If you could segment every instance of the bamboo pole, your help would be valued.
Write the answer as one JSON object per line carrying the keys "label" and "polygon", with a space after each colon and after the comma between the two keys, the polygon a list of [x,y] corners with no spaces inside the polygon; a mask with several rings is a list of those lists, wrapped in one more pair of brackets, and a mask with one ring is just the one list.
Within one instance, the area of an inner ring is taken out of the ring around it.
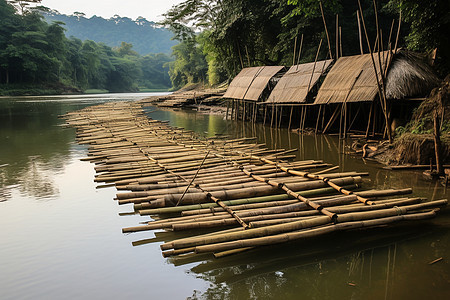
{"label": "bamboo pole", "polygon": [[177,206],[181,203],[184,196],[196,178],[207,157],[210,152],[211,151],[208,151],[202,161],[197,171],[194,176],[189,183],[182,195],[175,206]]}
{"label": "bamboo pole", "polygon": [[334,59],[333,58],[331,50],[331,47],[330,40],[328,32],[325,18],[323,10],[322,3],[323,2],[319,1],[319,4],[321,12],[322,18],[324,25],[327,38],[329,53],[330,59]]}
{"label": "bamboo pole", "polygon": [[294,47],[293,56],[293,60],[292,65],[295,65],[296,52],[297,44],[297,36],[296,34],[294,41]]}
{"label": "bamboo pole", "polygon": [[[161,250],[174,249],[181,249],[191,247],[196,247],[196,251],[200,246],[213,245],[220,243],[229,243],[232,241],[240,241],[238,242],[251,241],[257,238],[267,238],[291,232],[302,232],[301,230],[312,228],[329,224],[332,224],[327,216],[316,216],[318,217],[304,219],[284,224],[271,225],[260,228],[253,228],[242,231],[233,232],[206,237],[184,239],[180,241],[174,241],[161,245]],[[401,206],[390,208],[384,208],[375,210],[363,211],[357,211],[338,215],[341,221],[334,226],[340,224],[344,224],[348,222],[365,220],[388,217],[405,215],[409,212],[446,205],[447,200],[439,200],[439,201]],[[229,249],[220,249],[221,252]],[[242,247],[252,246],[246,245]],[[220,251],[216,249],[215,251]]]}
{"label": "bamboo pole", "polygon": [[[200,246],[195,247],[195,253],[217,252],[239,248],[252,247],[277,244],[294,240],[310,238],[311,237],[329,233],[337,231],[354,229],[364,227],[377,226],[402,221],[409,220],[426,219],[435,217],[435,210],[423,213],[417,213],[409,215],[390,216],[372,220],[357,221],[335,224],[309,230],[287,233],[265,237],[256,238],[225,243]],[[262,228],[267,230],[267,227]]]}
{"label": "bamboo pole", "polygon": [[360,49],[361,55],[364,54],[362,41],[362,37],[361,28],[360,19],[359,10],[357,10],[357,16],[358,32]]}
{"label": "bamboo pole", "polygon": [[386,96],[384,92],[382,90],[378,76],[378,74],[372,50],[370,46],[369,40],[365,24],[364,17],[362,14],[362,10],[360,2],[360,0],[358,0],[358,4],[361,16],[363,26],[370,53],[371,58],[374,72],[375,74],[378,90],[380,101],[383,111],[385,119],[385,123],[387,130],[389,141],[389,143],[392,143],[392,135],[391,130],[389,125],[389,121],[386,107],[387,101],[385,97]]}
{"label": "bamboo pole", "polygon": [[303,43],[303,34],[302,32],[301,40],[300,44],[299,51],[297,59],[297,65],[296,70],[298,70],[298,66],[300,61],[302,49]]}
{"label": "bamboo pole", "polygon": [[336,40],[336,61],[339,57],[339,16],[340,15],[336,14],[336,36],[335,34]]}

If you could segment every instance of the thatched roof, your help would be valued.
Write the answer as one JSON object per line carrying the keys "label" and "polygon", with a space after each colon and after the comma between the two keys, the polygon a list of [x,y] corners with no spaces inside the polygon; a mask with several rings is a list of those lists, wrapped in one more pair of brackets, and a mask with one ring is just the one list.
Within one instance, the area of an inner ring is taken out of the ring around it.
{"label": "thatched roof", "polygon": [[243,100],[250,100],[257,101],[262,93],[266,87],[271,78],[274,76],[284,68],[283,66],[262,66],[260,67],[251,67],[242,69],[240,73],[234,78],[226,92],[223,97],[228,98]]}
{"label": "thatched roof", "polygon": [[[376,79],[370,54],[359,55],[339,58],[327,75],[319,90],[318,94],[314,103],[319,104],[354,102],[373,101],[378,92]],[[383,68],[388,60],[388,51],[380,52]],[[380,73],[377,52],[374,56],[378,72]]]}
{"label": "thatched roof", "polygon": [[430,91],[440,83],[439,79],[433,72],[432,68],[425,62],[424,58],[417,54],[409,51],[402,50],[396,54],[389,70],[386,80],[386,95],[388,99],[404,99],[410,97],[427,96]]}
{"label": "thatched roof", "polygon": [[334,60],[324,60],[326,61],[321,61],[292,66],[288,71],[278,82],[266,102],[271,103],[284,103],[288,104],[293,103],[305,103],[307,95],[311,89],[317,82],[321,75],[325,72],[332,62]]}

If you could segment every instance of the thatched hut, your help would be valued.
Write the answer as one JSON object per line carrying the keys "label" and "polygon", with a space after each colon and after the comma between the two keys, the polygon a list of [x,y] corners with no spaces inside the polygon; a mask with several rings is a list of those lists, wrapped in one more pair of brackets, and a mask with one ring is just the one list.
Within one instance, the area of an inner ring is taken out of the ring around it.
{"label": "thatched hut", "polygon": [[[319,91],[314,103],[317,104],[325,104],[351,102],[373,101],[378,92],[375,74],[370,54],[359,55],[346,57],[340,57],[336,62],[327,75]],[[381,53],[381,57],[385,57],[384,64],[382,60],[382,67],[385,69],[388,53],[388,51]],[[378,72],[378,77],[380,74],[380,65],[377,59],[376,64]]]}
{"label": "thatched hut", "polygon": [[290,105],[302,103],[306,103],[308,94],[318,82],[320,77],[327,71],[333,61],[334,60],[326,60],[322,61],[307,63],[293,66],[282,76],[266,101],[266,103],[285,104]]}
{"label": "thatched hut", "polygon": [[284,66],[261,66],[259,67],[251,67],[242,69],[240,73],[236,76],[230,84],[223,98],[228,98],[232,99],[243,100],[258,101],[263,93],[267,88],[269,83],[272,78],[284,70]]}
{"label": "thatched hut", "polygon": [[[339,58],[328,74],[319,90],[318,94],[314,103],[319,104],[344,103],[373,101],[378,93],[377,81],[374,70],[372,59],[370,54],[364,54]],[[394,55],[386,73],[387,65],[390,59],[390,54],[388,50],[380,53],[378,58],[378,53],[374,53],[375,63],[378,73],[378,78],[381,78],[381,70],[386,74],[386,95],[387,99],[406,99],[426,96],[433,88],[439,84],[439,80],[428,65],[421,59],[419,55],[404,50],[400,50]]]}
{"label": "thatched hut", "polygon": [[390,66],[388,75],[386,79],[386,95],[388,99],[403,99],[407,100],[414,97],[423,97],[428,95],[430,91],[440,83],[439,78],[434,73],[430,65],[419,54],[401,49],[395,56]]}

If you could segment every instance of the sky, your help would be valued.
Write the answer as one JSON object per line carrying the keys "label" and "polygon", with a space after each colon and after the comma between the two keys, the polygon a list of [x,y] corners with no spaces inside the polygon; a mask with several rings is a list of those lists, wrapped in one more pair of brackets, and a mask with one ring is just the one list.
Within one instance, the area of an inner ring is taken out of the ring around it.
{"label": "sky", "polygon": [[141,16],[150,21],[160,21],[164,18],[161,16],[174,5],[183,2],[183,0],[42,0],[41,5],[54,9],[63,14],[70,15],[74,12],[84,12],[88,18],[94,15],[100,16],[105,18],[109,18],[117,14],[123,17],[127,17],[134,19]]}

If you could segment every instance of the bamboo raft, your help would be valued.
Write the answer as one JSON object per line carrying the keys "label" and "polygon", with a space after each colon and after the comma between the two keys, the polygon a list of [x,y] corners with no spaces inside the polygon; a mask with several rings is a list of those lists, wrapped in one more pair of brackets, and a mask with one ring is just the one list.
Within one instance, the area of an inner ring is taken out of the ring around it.
{"label": "bamboo raft", "polygon": [[170,107],[174,108],[179,107],[183,107],[189,105],[197,105],[202,103],[215,102],[221,100],[224,93],[224,90],[220,88],[216,89],[206,90],[180,91],[176,92],[168,95],[158,96],[154,96],[141,100],[140,103],[144,103],[149,104],[160,107]]}
{"label": "bamboo raft", "polygon": [[[152,218],[137,226],[122,229],[124,233],[152,230],[163,230],[168,233],[164,239],[156,237],[148,241],[165,241],[161,246],[163,256],[187,256],[202,253],[213,253],[216,258],[245,251],[261,246],[284,243],[335,232],[390,224],[402,221],[414,221],[433,218],[439,209],[447,205],[447,199],[431,201],[421,198],[403,196],[412,193],[412,189],[362,190],[362,177],[369,174],[360,172],[336,172],[338,167],[316,160],[292,161],[294,149],[269,149],[265,145],[255,143],[255,138],[228,139],[220,136],[202,140],[192,131],[170,126],[165,122],[150,119],[143,112],[144,102],[118,102],[99,105],[68,113],[64,116],[69,126],[77,127],[77,143],[89,145],[88,157],[81,159],[95,163],[95,181],[107,186],[115,186],[118,191],[116,199],[119,204],[133,204],[134,212]],[[185,231],[185,237],[180,238],[172,232]]]}

